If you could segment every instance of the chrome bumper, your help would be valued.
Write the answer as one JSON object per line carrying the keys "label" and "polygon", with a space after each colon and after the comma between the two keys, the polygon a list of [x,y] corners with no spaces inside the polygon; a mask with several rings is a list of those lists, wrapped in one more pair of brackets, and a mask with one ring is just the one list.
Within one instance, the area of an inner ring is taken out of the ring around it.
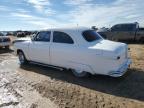
{"label": "chrome bumper", "polygon": [[109,76],[115,77],[119,77],[123,76],[126,72],[128,68],[132,62],[132,60],[131,59],[127,59],[127,60],[117,71],[113,71],[109,72]]}

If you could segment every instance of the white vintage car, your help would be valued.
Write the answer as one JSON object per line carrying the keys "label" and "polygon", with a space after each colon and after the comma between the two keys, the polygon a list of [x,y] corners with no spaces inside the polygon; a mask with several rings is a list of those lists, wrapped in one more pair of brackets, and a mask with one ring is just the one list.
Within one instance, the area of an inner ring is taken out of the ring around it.
{"label": "white vintage car", "polygon": [[128,56],[128,47],[127,45],[123,43],[115,42],[103,39],[100,35],[93,30],[88,28],[83,28],[77,27],[77,28],[55,29],[48,29],[50,30],[41,31],[35,35],[33,39],[27,38],[19,39],[14,42],[15,51],[18,56],[19,56],[19,60],[21,64],[24,64],[30,61],[34,63],[42,64],[51,66],[60,67],[68,69],[71,69],[74,74],[75,75],[79,77],[83,77],[87,75],[88,73],[93,74],[97,74],[106,75],[114,77],[119,77],[123,75],[127,70],[129,66],[131,63],[131,61]]}

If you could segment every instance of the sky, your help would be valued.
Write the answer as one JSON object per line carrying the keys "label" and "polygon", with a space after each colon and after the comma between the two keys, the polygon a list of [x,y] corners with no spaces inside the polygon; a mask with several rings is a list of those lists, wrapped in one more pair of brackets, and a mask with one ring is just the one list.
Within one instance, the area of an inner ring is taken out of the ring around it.
{"label": "sky", "polygon": [[139,22],[141,26],[144,26],[144,5],[143,0],[0,0],[0,31],[4,31],[23,30],[38,30],[50,28],[61,27],[81,26],[92,27],[90,26],[103,27],[110,27],[115,24],[120,23]]}

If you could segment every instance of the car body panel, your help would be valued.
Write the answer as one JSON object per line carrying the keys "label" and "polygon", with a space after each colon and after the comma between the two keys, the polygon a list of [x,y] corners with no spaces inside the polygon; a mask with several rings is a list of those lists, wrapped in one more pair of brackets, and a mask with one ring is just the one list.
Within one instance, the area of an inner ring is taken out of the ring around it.
{"label": "car body panel", "polygon": [[[50,55],[49,54],[50,50],[49,52],[50,48],[50,43],[48,42],[36,42],[32,41],[34,42],[29,42],[29,48],[28,52],[29,58],[30,60],[40,62],[41,63],[50,64]],[[44,47],[41,47],[42,46]]]}

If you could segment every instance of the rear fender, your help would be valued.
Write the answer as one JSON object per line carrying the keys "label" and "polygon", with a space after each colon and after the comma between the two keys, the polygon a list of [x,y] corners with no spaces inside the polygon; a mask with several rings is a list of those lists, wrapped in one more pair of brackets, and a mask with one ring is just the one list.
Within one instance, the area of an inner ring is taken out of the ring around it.
{"label": "rear fender", "polygon": [[88,73],[94,74],[94,72],[90,65],[76,62],[70,61],[68,62],[68,66],[66,66],[70,68],[68,69],[73,69],[78,70],[82,72],[83,71],[90,72]]}

